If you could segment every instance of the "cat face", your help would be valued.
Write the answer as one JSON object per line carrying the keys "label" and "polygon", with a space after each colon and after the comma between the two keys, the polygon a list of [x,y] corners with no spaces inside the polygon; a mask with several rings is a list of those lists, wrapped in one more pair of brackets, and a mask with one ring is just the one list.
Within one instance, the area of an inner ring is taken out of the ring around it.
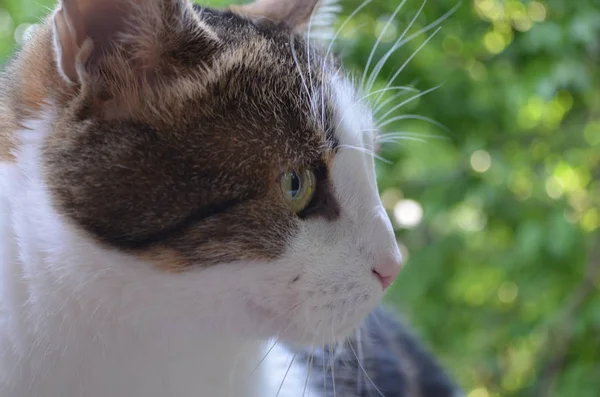
{"label": "cat face", "polygon": [[[57,215],[101,251],[122,253],[177,290],[179,284],[203,286],[180,302],[171,298],[178,310],[189,306],[185,320],[193,322],[195,299],[202,308],[218,307],[226,299],[227,315],[216,309],[209,315],[243,334],[277,335],[291,342],[313,344],[336,340],[349,334],[380,301],[383,292],[399,271],[401,258],[390,223],[379,199],[372,156],[374,123],[369,109],[328,52],[309,45],[305,39],[309,19],[319,5],[314,0],[261,0],[251,5],[220,11],[193,6],[185,0],[63,0],[52,21],[54,72],[46,100],[54,113],[49,134],[42,142],[40,159],[44,182]],[[155,293],[171,294],[160,286]]]}

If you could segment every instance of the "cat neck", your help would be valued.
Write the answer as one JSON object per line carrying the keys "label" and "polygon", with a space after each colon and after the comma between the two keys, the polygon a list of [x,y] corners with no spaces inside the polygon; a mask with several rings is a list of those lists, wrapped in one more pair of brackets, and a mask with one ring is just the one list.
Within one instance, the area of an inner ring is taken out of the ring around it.
{"label": "cat neck", "polygon": [[[183,276],[162,274],[143,264],[140,260],[116,251],[106,250],[83,236],[54,212],[37,170],[27,168],[38,162],[25,157],[37,155],[34,149],[29,154],[25,148],[18,164],[0,164],[0,372],[28,390],[22,390],[0,382],[0,395],[23,396],[68,396],[97,397],[103,396],[154,397],[170,395],[181,397],[266,396],[294,397],[302,395],[304,378],[298,366],[293,368],[281,393],[279,387],[289,367],[291,356],[281,347],[268,352],[269,343],[257,337],[241,338],[227,332],[227,324],[211,324],[211,312],[227,309],[227,296],[223,297],[222,306],[202,307],[202,295],[209,285],[194,285]],[[176,305],[186,299],[190,302],[180,307]]]}

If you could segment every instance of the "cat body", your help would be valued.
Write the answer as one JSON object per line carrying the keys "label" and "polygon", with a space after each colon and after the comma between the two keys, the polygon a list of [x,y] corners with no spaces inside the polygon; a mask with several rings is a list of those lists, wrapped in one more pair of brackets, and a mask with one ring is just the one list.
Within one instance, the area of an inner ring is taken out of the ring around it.
{"label": "cat body", "polygon": [[[312,364],[325,346],[351,340],[399,271],[401,259],[390,222],[378,196],[372,155],[365,149],[374,146],[372,113],[328,53],[310,48],[304,38],[307,22],[317,10],[316,1],[263,1],[221,12],[193,6],[186,0],[62,0],[53,14],[37,29],[0,78],[0,393],[4,397],[121,397],[322,396],[329,392],[313,383],[332,372]],[[444,389],[450,396],[454,389],[444,376]],[[419,396],[399,387],[397,396]]]}

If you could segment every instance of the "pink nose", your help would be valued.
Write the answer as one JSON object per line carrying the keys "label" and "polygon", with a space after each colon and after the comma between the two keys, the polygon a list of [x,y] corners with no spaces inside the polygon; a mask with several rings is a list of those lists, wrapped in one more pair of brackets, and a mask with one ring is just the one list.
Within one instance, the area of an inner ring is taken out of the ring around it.
{"label": "pink nose", "polygon": [[385,291],[393,282],[397,277],[401,269],[402,265],[402,261],[393,261],[393,262],[373,268],[372,272],[374,276],[378,279],[382,286]]}

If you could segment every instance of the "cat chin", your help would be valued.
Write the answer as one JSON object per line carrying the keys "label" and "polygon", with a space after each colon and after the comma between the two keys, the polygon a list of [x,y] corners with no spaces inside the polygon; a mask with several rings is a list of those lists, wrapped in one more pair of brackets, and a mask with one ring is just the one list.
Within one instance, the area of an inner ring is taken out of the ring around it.
{"label": "cat chin", "polygon": [[245,327],[244,331],[249,331],[251,337],[262,338],[274,338],[283,343],[300,347],[315,347],[343,342],[360,328],[368,314],[377,307],[381,300],[383,293],[380,285],[374,280],[366,280],[348,284],[340,280],[330,280],[331,289],[342,291],[349,285],[360,289],[362,293],[357,294],[349,289],[337,296],[329,296],[323,297],[318,295],[319,288],[311,289],[301,288],[300,291],[283,291],[269,290],[270,294],[264,292],[258,297],[253,297],[244,302],[245,312],[251,320],[247,323],[238,325]]}
{"label": "cat chin", "polygon": [[279,342],[286,344],[304,348],[319,347],[342,342],[353,335],[360,327],[364,319],[367,315],[374,307],[369,307],[370,310],[364,310],[364,315],[360,315],[343,323],[333,324],[331,320],[322,322],[323,326],[319,329],[312,328],[308,322],[300,318],[296,318],[292,319],[279,316],[263,307],[249,303],[248,306],[250,311],[256,319],[261,318],[272,324],[270,329],[278,332],[269,332],[262,327],[256,332],[249,330],[245,337],[251,339],[269,339],[274,338]]}

